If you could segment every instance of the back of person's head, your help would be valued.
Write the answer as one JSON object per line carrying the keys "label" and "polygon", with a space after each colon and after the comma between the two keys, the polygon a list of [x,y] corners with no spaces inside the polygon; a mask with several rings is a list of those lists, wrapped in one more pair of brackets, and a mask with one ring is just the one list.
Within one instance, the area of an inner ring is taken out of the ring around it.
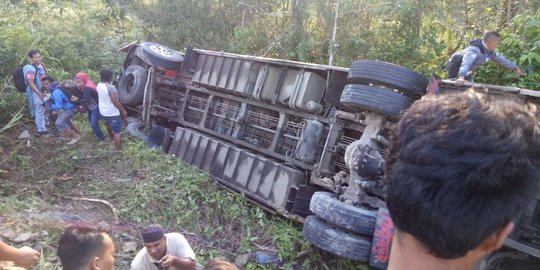
{"label": "back of person's head", "polygon": [[28,55],[29,58],[34,58],[32,57],[36,54],[41,54],[40,50],[38,49],[32,49],[30,50],[29,50],[27,55]]}
{"label": "back of person's head", "polygon": [[498,40],[502,37],[501,36],[497,31],[488,31],[484,33],[483,38],[484,41]]}
{"label": "back of person's head", "polygon": [[100,78],[102,82],[111,82],[112,80],[113,72],[109,69],[102,69],[100,72]]}
{"label": "back of person's head", "polygon": [[49,83],[53,83],[55,81],[53,77],[52,79],[52,76],[48,75],[46,75],[42,77],[41,80],[42,81],[48,81]]}
{"label": "back of person's head", "polygon": [[102,256],[105,251],[105,232],[83,224],[77,224],[69,227],[65,230],[60,239],[57,254],[64,270],[74,270],[85,269],[91,262],[93,258]]}
{"label": "back of person's head", "polygon": [[[68,79],[68,80],[63,81],[60,85],[60,87],[63,91],[69,97],[73,95],[78,96],[80,95],[81,91],[79,85],[73,80]],[[68,94],[69,92],[69,96]]]}
{"label": "back of person's head", "polygon": [[539,178],[540,158],[540,115],[538,107],[509,97],[498,97],[469,90],[464,92],[424,98],[414,103],[404,115],[397,127],[390,156],[387,163],[387,178],[389,183],[387,203],[391,216],[398,231],[410,234],[426,248],[433,256],[444,259],[453,259],[462,257],[479,246],[486,239],[504,228],[512,228],[512,222],[517,219],[524,199],[530,190],[534,190],[534,182]]}
{"label": "back of person's head", "polygon": [[216,259],[212,259],[208,261],[206,265],[204,266],[203,270],[239,270],[237,266],[230,262],[217,258]]}

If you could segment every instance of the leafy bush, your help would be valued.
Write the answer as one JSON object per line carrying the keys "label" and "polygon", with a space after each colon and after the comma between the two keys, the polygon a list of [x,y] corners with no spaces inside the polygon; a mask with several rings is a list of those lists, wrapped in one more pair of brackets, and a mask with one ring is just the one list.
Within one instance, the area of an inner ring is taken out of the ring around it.
{"label": "leafy bush", "polygon": [[138,28],[130,25],[124,25],[129,31],[122,29],[118,29],[116,22],[108,13],[110,7],[102,0],[80,1],[52,1],[34,0],[32,1],[0,1],[0,11],[3,15],[0,19],[0,61],[0,78],[7,78],[17,65],[27,62],[26,52],[32,48],[37,48],[41,51],[49,71],[56,79],[61,80],[72,78],[75,73],[80,71],[87,72],[95,76],[103,66],[115,69],[121,65],[125,56],[117,51],[120,46],[137,38]]}

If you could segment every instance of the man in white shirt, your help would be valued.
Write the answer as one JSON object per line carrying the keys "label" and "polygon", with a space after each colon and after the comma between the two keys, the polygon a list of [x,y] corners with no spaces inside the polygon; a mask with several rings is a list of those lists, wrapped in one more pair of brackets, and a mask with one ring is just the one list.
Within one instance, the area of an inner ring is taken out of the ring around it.
{"label": "man in white shirt", "polygon": [[113,137],[116,150],[121,150],[122,118],[127,118],[127,113],[119,101],[117,89],[110,83],[112,79],[112,71],[108,69],[102,69],[100,72],[101,82],[96,87],[99,101],[98,104],[99,111],[101,115],[106,121],[109,134]]}
{"label": "man in white shirt", "polygon": [[146,227],[141,233],[142,238],[145,247],[138,252],[131,264],[131,270],[196,270],[196,261],[195,254],[184,236],[178,233],[169,233],[165,234],[162,226],[156,224]]}

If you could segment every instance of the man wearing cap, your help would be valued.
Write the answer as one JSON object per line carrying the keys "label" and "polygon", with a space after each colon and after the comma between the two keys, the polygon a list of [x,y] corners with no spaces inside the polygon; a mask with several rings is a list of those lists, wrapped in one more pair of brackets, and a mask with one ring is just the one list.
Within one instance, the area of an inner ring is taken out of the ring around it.
{"label": "man wearing cap", "polygon": [[131,270],[196,270],[196,263],[195,254],[184,236],[178,233],[169,233],[165,234],[162,226],[156,224],[145,227],[141,233],[144,245],[144,248],[140,250],[134,259],[131,264]]}

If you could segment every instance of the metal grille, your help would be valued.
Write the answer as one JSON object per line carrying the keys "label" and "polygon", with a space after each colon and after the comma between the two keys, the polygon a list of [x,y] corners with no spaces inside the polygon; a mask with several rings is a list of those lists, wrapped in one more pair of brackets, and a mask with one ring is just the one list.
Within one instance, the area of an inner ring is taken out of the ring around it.
{"label": "metal grille", "polygon": [[205,127],[225,135],[230,136],[232,135],[236,126],[236,119],[239,115],[241,103],[240,102],[219,98],[214,98],[209,109],[208,115],[206,120]]}
{"label": "metal grille", "polygon": [[[335,160],[335,164],[339,170],[346,171],[348,174],[349,170],[345,163],[344,159],[344,155],[347,147],[353,142],[361,137],[361,133],[357,131],[351,130],[346,130],[344,135],[342,136],[340,141],[338,145],[339,146],[336,153],[334,158]],[[379,152],[385,161],[388,159],[389,153],[389,149],[385,147],[378,143],[376,145]]]}
{"label": "metal grille", "polygon": [[341,144],[342,142],[341,147],[342,145],[343,149],[346,149],[347,146],[356,140],[360,138],[355,138],[347,136],[343,136],[341,139]]}
{"label": "metal grille", "polygon": [[199,111],[189,110],[189,109],[185,111],[184,116],[184,120],[190,123],[197,124],[197,125],[200,124],[201,121],[204,113]]}
{"label": "metal grille", "polygon": [[186,108],[184,112],[184,117],[185,121],[196,124],[200,124],[204,115],[204,111],[208,102],[208,95],[200,93],[190,93],[186,104]]}
{"label": "metal grille", "polygon": [[240,109],[240,102],[228,100],[224,100],[220,98],[218,98],[212,101],[211,108],[209,109],[209,113],[216,115],[223,116],[221,117],[235,118],[238,116]]}
{"label": "metal grille", "polygon": [[244,140],[252,144],[260,146],[266,148],[270,147],[274,138],[279,121],[279,112],[258,107],[251,107],[246,116],[246,120],[247,124],[244,130]]}
{"label": "metal grille", "polygon": [[287,134],[292,135],[296,137],[300,137],[302,131],[305,125],[305,123],[302,119],[301,122],[287,121],[286,128],[285,127],[286,133]]}
{"label": "metal grille", "polygon": [[279,113],[278,113],[274,111],[267,110],[260,108],[255,108],[256,111],[252,110],[247,113],[247,121],[252,125],[254,125],[274,130],[274,132],[277,127],[279,122]]}
{"label": "metal grille", "polygon": [[208,96],[204,97],[194,95],[190,95],[188,99],[188,101],[187,106],[191,109],[197,109],[204,110],[208,101]]}
{"label": "metal grille", "polygon": [[155,96],[154,102],[163,107],[171,110],[180,111],[185,97],[185,92],[175,89],[169,86],[163,85],[158,85],[155,92],[156,98]]}
{"label": "metal grille", "polygon": [[263,130],[256,126],[250,126],[252,125],[245,127],[244,134],[244,140],[249,143],[265,148],[269,148],[272,142],[274,135],[274,133],[269,131],[270,130]]}
{"label": "metal grille", "polygon": [[[296,117],[295,119],[287,121],[284,134],[280,139],[278,143],[278,147],[277,152],[292,158],[294,155],[297,146],[303,135],[302,131],[305,125],[305,119]],[[321,134],[321,138],[317,147],[314,151],[316,151],[314,163],[318,162],[324,148],[328,135],[329,131],[329,127],[325,126]]]}
{"label": "metal grille", "polygon": [[337,167],[338,171],[344,171],[348,173],[349,173],[349,170],[345,162],[344,157],[346,149],[351,143],[360,138],[362,134],[359,132],[355,130],[346,129],[338,144],[338,147],[336,152],[334,156],[335,164]]}
{"label": "metal grille", "polygon": [[287,156],[291,156],[293,155],[301,135],[302,130],[305,124],[302,119],[294,119],[286,122],[284,133],[280,140],[278,144],[278,152]]}
{"label": "metal grille", "polygon": [[338,161],[337,162],[337,159],[335,163],[339,170],[338,169],[338,173],[339,171],[343,171],[347,173],[349,173],[350,172],[348,168],[345,164],[343,158],[342,159]]}

